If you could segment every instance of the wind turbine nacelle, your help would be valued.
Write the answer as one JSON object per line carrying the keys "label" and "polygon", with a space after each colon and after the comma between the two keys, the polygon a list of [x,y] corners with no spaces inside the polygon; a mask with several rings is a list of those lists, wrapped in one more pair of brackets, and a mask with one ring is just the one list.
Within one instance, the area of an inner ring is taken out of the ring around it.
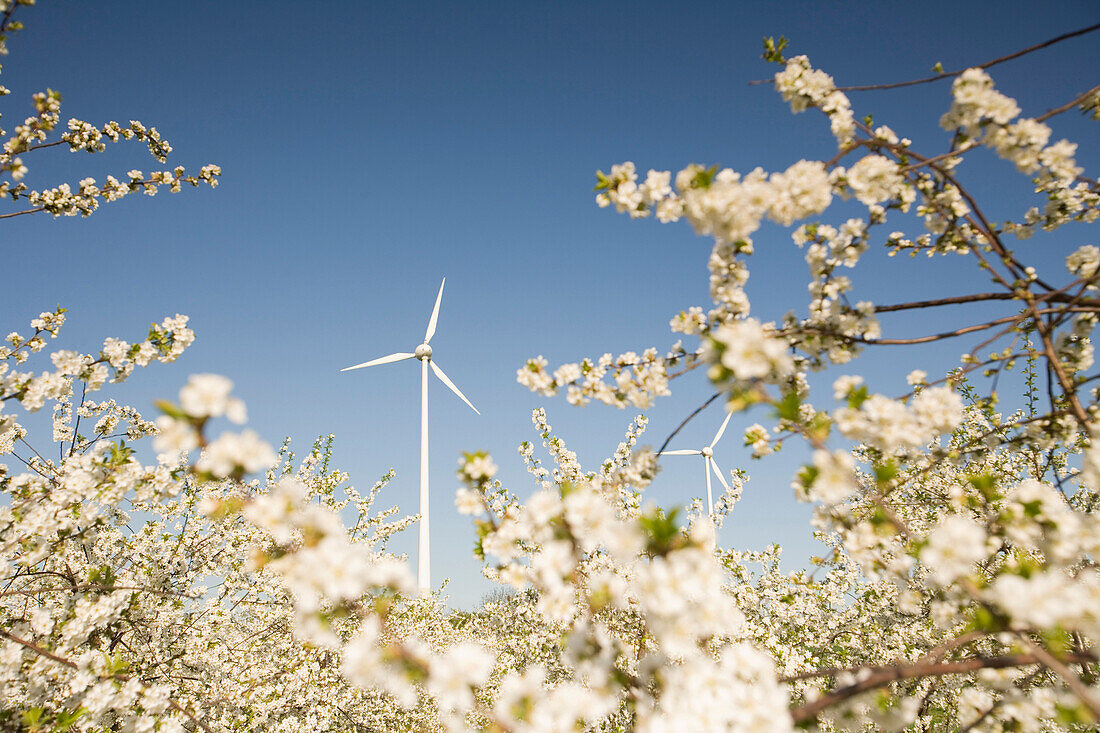
{"label": "wind turbine nacelle", "polygon": [[709,458],[713,456],[713,452],[712,448],[708,447],[704,447],[700,452],[705,458]]}
{"label": "wind turbine nacelle", "polygon": [[430,358],[432,354],[432,348],[426,342],[416,347],[414,354],[416,358],[422,361]]}

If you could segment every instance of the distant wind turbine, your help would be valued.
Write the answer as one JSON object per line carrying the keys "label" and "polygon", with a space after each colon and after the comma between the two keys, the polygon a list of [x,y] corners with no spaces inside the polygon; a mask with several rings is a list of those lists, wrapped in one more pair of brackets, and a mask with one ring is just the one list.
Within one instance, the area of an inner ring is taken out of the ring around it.
{"label": "distant wind turbine", "polygon": [[432,359],[432,350],[429,343],[436,330],[445,278],[441,284],[422,344],[418,345],[413,353],[396,353],[346,368],[340,371],[347,371],[415,358],[422,362],[421,397],[420,490],[420,516],[417,581],[420,594],[426,594],[430,591],[429,505],[428,450],[428,371],[429,367],[444,384],[478,414],[480,413]]}
{"label": "distant wind turbine", "polygon": [[657,455],[701,455],[704,459],[704,469],[706,480],[708,514],[713,512],[713,504],[710,471],[714,473],[728,492],[730,488],[721,471],[717,466],[713,458],[713,449],[724,433],[729,423],[733,413],[729,413],[709,445],[699,450],[681,450],[663,451]]}

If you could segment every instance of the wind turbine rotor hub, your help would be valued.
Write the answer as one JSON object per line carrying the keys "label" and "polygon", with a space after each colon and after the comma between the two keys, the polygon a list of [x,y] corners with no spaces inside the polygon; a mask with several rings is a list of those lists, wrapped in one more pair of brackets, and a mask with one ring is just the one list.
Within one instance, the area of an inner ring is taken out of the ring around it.
{"label": "wind turbine rotor hub", "polygon": [[713,456],[713,450],[709,447],[705,447],[701,449],[701,453],[705,458],[709,458]]}
{"label": "wind turbine rotor hub", "polygon": [[422,361],[431,357],[432,353],[432,349],[429,344],[424,343],[416,347],[414,354],[416,358]]}

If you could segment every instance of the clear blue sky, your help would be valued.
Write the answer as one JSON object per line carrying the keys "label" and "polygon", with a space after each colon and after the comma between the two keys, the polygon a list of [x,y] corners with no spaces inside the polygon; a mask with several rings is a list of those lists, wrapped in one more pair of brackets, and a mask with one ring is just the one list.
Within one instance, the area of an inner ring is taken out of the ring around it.
{"label": "clear blue sky", "polygon": [[[302,451],[317,434],[337,434],[337,462],[363,488],[392,466],[399,472],[381,500],[416,512],[419,374],[415,361],[341,374],[339,368],[419,344],[440,278],[449,278],[434,346],[437,361],[483,413],[479,418],[435,381],[431,391],[434,579],[449,577],[452,603],[472,604],[486,589],[471,554],[472,532],[453,507],[454,469],[460,450],[492,450],[505,482],[524,496],[532,487],[515,450],[521,440],[534,439],[529,411],[544,404],[557,431],[591,468],[613,451],[634,413],[595,405],[583,410],[532,395],[515,383],[514,372],[527,357],[543,354],[553,363],[672,344],[667,319],[684,307],[707,304],[706,262],[711,244],[685,227],[632,221],[593,205],[593,171],[622,161],[675,170],[689,162],[778,170],[802,158],[828,158],[836,148],[820,115],[793,116],[770,87],[746,85],[775,71],[759,59],[761,36],[782,34],[843,85],[924,77],[937,60],[950,70],[990,59],[1100,20],[1095,2],[955,2],[615,3],[131,2],[89,3],[70,0],[18,11],[27,28],[10,41],[1,81],[14,92],[0,106],[8,130],[28,112],[31,93],[50,87],[64,94],[63,119],[141,121],[158,127],[175,148],[168,165],[221,164],[222,186],[108,204],[88,220],[23,217],[5,222],[0,327],[5,333],[59,302],[71,310],[62,346],[95,350],[105,336],[139,339],[149,322],[178,312],[191,315],[198,342],[177,364],[140,371],[117,395],[153,414],[152,399],[174,395],[189,373],[216,372],[232,377],[257,429],[275,443],[288,434]],[[755,474],[722,539],[748,549],[781,539],[796,564],[808,553],[807,508],[794,503],[788,485],[794,456],[750,465],[739,432],[763,413],[734,423],[715,455],[725,469],[748,465]],[[1093,85],[1100,57],[1095,34],[993,69],[999,87],[1035,115]],[[750,289],[756,314],[769,319],[805,305],[805,265],[783,229],[767,226],[759,233]],[[949,102],[949,85],[941,83],[895,92],[853,95],[854,105],[935,154],[946,144],[935,124]],[[957,263],[948,268],[869,256],[856,296],[889,301],[920,294],[966,292]],[[96,156],[52,150],[26,157],[32,186],[158,167],[133,143]],[[934,352],[890,352],[868,362],[876,390],[899,392],[910,367],[943,372],[967,343]],[[993,216],[1019,215],[1029,200],[1027,181],[998,161],[980,161],[969,174],[978,191],[1005,206]],[[656,445],[711,392],[702,374],[692,374],[651,411],[648,441]],[[664,505],[702,493],[701,465],[671,458],[651,494]],[[1040,259],[1053,273],[1086,232],[1070,227],[1061,239],[1041,239]],[[677,436],[677,448],[707,443],[723,416],[716,404]],[[1055,121],[1055,134],[1086,143],[1096,130],[1074,114]],[[906,334],[932,333],[938,324],[909,320]],[[1095,149],[1084,148],[1078,158],[1095,173]],[[414,552],[415,529],[392,548]]]}

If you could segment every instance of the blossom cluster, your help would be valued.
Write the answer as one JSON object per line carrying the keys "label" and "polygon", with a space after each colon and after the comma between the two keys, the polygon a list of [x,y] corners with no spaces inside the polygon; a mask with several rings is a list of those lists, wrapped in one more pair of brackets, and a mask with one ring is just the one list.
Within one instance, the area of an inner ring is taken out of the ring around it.
{"label": "blossom cluster", "polygon": [[[138,170],[130,170],[123,180],[109,175],[101,186],[92,177],[85,177],[75,186],[65,183],[42,189],[32,189],[23,181],[29,170],[23,158],[37,150],[65,144],[71,152],[101,153],[108,144],[131,140],[145,143],[151,155],[162,165],[173,148],[155,127],[150,127],[137,120],[131,120],[127,126],[112,120],[100,126],[74,118],[66,122],[67,131],[54,141],[49,141],[50,136],[60,124],[61,94],[53,89],[32,95],[35,114],[15,126],[11,137],[0,127],[0,138],[6,138],[0,151],[0,178],[7,177],[11,180],[0,180],[0,199],[10,198],[13,203],[25,198],[30,207],[13,213],[18,214],[45,212],[55,216],[88,216],[98,208],[101,202],[112,202],[137,191],[154,196],[162,186],[177,194],[184,184],[218,186],[221,168],[213,164],[204,165],[197,174],[188,174],[182,165],[169,170],[154,171],[147,176]],[[0,6],[4,18],[2,32],[20,29],[22,25],[10,18],[17,5],[31,5],[25,0],[5,0]],[[0,86],[0,95],[10,94],[9,90]]]}
{"label": "blossom cluster", "polygon": [[841,146],[849,144],[852,140],[856,127],[850,103],[846,95],[836,89],[833,78],[826,73],[811,66],[807,57],[802,54],[786,61],[784,70],[775,75],[775,87],[785,101],[790,103],[792,112],[798,113],[810,108],[818,108],[828,116],[832,132]]}
{"label": "blossom cluster", "polygon": [[964,408],[962,398],[950,387],[940,386],[920,390],[907,405],[880,394],[857,394],[850,388],[846,395],[848,406],[838,409],[835,414],[838,429],[846,436],[856,442],[871,446],[884,453],[924,448],[941,434],[953,432],[963,420]]}
{"label": "blossom cluster", "polygon": [[730,169],[708,169],[698,165],[688,166],[675,175],[675,191],[669,184],[670,172],[649,171],[646,183],[638,187],[634,163],[628,162],[613,167],[609,177],[599,172],[597,188],[604,190],[596,197],[600,206],[614,204],[619,211],[629,213],[632,218],[646,217],[653,210],[662,222],[673,222],[685,217],[699,234],[713,235],[717,240],[733,244],[741,251],[752,252],[751,236],[759,227],[765,217],[784,225],[825,210],[832,201],[832,186],[824,165],[820,162],[802,160],[781,173],[768,174],[759,167],[744,176]]}
{"label": "blossom cluster", "polygon": [[689,356],[678,344],[663,358],[655,348],[646,349],[640,356],[634,352],[627,352],[614,359],[609,352],[595,360],[585,359],[579,363],[563,364],[551,374],[546,370],[547,360],[540,356],[530,360],[517,371],[517,381],[531,390],[547,396],[553,396],[564,387],[570,404],[584,406],[594,399],[602,403],[622,408],[628,405],[644,408],[651,406],[655,397],[668,394],[668,368]]}
{"label": "blossom cluster", "polygon": [[1047,124],[1032,118],[1017,118],[1021,111],[1015,100],[997,91],[991,78],[982,69],[968,69],[955,80],[952,88],[953,104],[939,121],[946,130],[959,130],[962,136],[961,144],[983,145],[992,149],[1001,157],[1014,163],[1019,172],[1033,176],[1037,190],[1047,194],[1047,201],[1042,210],[1034,207],[1026,213],[1023,224],[1005,224],[1020,238],[1030,237],[1036,225],[1051,231],[1069,221],[1094,222],[1100,213],[1100,194],[1089,181],[1079,179],[1084,170],[1075,161],[1077,145],[1065,139],[1050,143],[1052,131]]}

